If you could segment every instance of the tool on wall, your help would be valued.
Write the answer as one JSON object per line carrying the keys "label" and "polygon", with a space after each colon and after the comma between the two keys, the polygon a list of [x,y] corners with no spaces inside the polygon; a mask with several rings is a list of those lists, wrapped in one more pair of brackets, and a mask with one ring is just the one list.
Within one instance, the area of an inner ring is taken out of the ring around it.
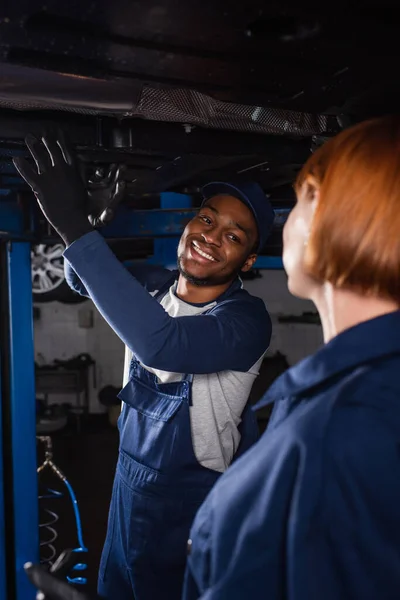
{"label": "tool on wall", "polygon": [[[87,579],[77,574],[86,570],[88,566],[84,563],[80,562],[80,554],[88,552],[83,540],[82,527],[78,504],[75,493],[70,483],[64,474],[53,461],[53,450],[52,441],[49,436],[37,436],[38,442],[44,444],[45,456],[43,463],[37,469],[38,474],[42,473],[45,469],[50,469],[55,476],[62,482],[67,489],[73,508],[76,527],[78,546],[72,550],[73,554],[72,556],[76,556],[76,561],[71,566],[72,576],[67,575],[66,579],[70,583],[82,585],[87,583]],[[44,501],[59,499],[65,495],[61,492],[47,487],[46,491],[39,496],[40,507],[47,519],[39,524],[40,532],[40,558],[42,563],[52,566],[54,558],[56,554],[55,543],[58,537],[56,526],[60,516],[54,511],[43,505]]]}

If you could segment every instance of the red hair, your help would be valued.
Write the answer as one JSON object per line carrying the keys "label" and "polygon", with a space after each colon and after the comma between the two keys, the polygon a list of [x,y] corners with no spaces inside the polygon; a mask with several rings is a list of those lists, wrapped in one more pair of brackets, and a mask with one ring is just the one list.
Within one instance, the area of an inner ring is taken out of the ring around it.
{"label": "red hair", "polygon": [[326,143],[311,156],[298,175],[295,186],[296,192],[306,182],[319,188],[320,196],[313,222],[305,258],[306,266],[310,274],[319,280],[330,281],[333,285],[400,302],[400,117],[385,117],[364,122],[346,130]]}

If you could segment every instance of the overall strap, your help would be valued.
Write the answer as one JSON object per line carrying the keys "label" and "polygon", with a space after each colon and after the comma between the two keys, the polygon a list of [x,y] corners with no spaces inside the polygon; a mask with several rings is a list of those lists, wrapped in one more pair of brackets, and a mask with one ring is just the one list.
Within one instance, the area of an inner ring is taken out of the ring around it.
{"label": "overall strap", "polygon": [[161,284],[160,288],[154,296],[155,300],[156,299],[159,303],[167,293],[171,286],[176,280],[176,274],[171,274],[171,276],[167,278],[165,282]]}
{"label": "overall strap", "polygon": [[[167,278],[167,279],[160,287],[160,288],[154,296],[154,297],[159,303],[168,292],[171,286],[176,280],[176,274],[171,275],[173,276]],[[194,375],[192,374],[185,374],[182,379],[182,381],[186,381],[192,384]]]}
{"label": "overall strap", "polygon": [[[163,297],[165,296],[169,289],[176,279],[176,273],[171,273],[166,279],[160,286],[159,290],[157,291],[153,297],[160,303]],[[135,363],[139,365],[141,363],[137,360],[136,356],[132,353],[132,357],[130,363],[130,369],[131,371]]]}

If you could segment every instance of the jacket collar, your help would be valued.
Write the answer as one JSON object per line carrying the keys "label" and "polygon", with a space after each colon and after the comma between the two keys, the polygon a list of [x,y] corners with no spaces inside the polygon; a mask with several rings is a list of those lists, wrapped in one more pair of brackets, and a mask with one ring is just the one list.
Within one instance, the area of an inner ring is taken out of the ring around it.
{"label": "jacket collar", "polygon": [[[234,281],[230,285],[222,294],[213,300],[202,304],[193,304],[193,306],[214,306],[225,300],[237,291],[243,288],[243,283],[240,277],[236,277]],[[173,293],[176,294],[176,289],[178,282],[179,273],[177,270],[176,273],[178,275],[174,275],[174,281],[175,285],[174,286]]]}
{"label": "jacket collar", "polygon": [[239,276],[231,283],[231,284],[225,292],[218,297],[216,298],[216,302],[219,303],[226,299],[234,293],[239,290],[243,288],[243,283]]}
{"label": "jacket collar", "polygon": [[315,353],[288,370],[274,382],[263,398],[254,407],[255,411],[265,405],[285,397],[301,394],[343,373],[359,366],[390,355],[400,354],[400,310],[367,321],[348,329],[337,336]]}

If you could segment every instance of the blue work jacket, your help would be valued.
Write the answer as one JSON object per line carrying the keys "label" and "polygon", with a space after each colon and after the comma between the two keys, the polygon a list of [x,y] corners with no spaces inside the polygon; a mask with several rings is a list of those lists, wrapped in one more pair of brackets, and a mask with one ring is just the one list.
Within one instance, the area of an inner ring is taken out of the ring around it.
{"label": "blue work jacket", "polygon": [[259,405],[275,402],[273,414],[267,430],[258,443],[223,475],[199,510],[191,531],[184,600],[364,600],[398,600],[400,596],[400,310],[360,324],[338,335],[316,353],[289,370],[275,382]]}

